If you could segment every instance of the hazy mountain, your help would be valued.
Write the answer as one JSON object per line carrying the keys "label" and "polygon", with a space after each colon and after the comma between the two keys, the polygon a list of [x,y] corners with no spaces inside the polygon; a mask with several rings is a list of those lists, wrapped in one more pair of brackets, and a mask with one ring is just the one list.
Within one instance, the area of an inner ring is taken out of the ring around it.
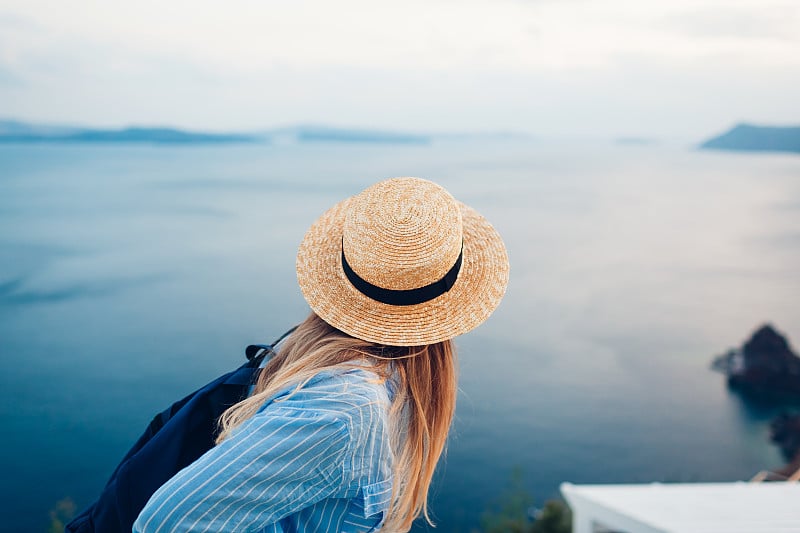
{"label": "hazy mountain", "polygon": [[300,142],[331,142],[409,144],[426,144],[431,142],[431,137],[426,135],[366,129],[333,127],[321,125],[297,125],[265,131],[265,134],[277,141]]}
{"label": "hazy mountain", "polygon": [[166,127],[129,127],[117,129],[109,129],[31,124],[14,120],[1,120],[0,125],[0,142],[29,143],[52,142],[59,143],[164,143],[175,144],[208,143],[268,142],[274,140],[281,142],[336,142],[359,143],[426,144],[431,141],[431,136],[378,130],[302,125],[282,128],[253,133],[218,133],[198,132]]}
{"label": "hazy mountain", "polygon": [[0,120],[0,138],[8,136],[50,136],[65,135],[81,131],[81,128],[71,126],[57,125],[44,125],[34,124],[13,120]]}
{"label": "hazy mountain", "polygon": [[0,121],[0,142],[29,143],[155,143],[183,144],[198,143],[222,143],[253,142],[265,140],[257,136],[246,134],[194,132],[171,128],[155,127],[130,127],[119,129],[103,129],[63,126],[37,125],[11,120]]}
{"label": "hazy mountain", "polygon": [[701,144],[699,148],[738,151],[772,151],[800,153],[800,127],[776,127],[758,126],[747,124],[739,124],[723,134],[710,139]]}

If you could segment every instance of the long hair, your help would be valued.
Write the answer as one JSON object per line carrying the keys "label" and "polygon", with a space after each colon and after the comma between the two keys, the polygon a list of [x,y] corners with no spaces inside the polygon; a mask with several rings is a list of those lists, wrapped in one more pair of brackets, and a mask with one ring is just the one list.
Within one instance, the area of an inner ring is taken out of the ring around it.
{"label": "long hair", "polygon": [[407,347],[386,346],[356,339],[334,328],[312,313],[286,340],[266,366],[250,396],[227,410],[220,419],[219,443],[230,435],[233,429],[257,412],[264,402],[281,390],[293,385],[299,388],[321,371],[335,367],[348,367],[365,361],[370,363],[370,368],[383,380],[391,378],[398,385],[389,410],[391,442],[394,458],[392,499],[384,527],[388,531],[407,531],[421,512],[432,525],[427,506],[427,496],[436,465],[444,449],[455,408],[457,384],[454,344],[449,340],[425,346]]}

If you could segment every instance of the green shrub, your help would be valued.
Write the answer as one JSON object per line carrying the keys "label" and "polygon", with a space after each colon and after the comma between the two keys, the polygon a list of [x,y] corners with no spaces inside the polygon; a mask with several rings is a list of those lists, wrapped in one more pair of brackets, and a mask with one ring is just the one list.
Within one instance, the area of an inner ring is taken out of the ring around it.
{"label": "green shrub", "polygon": [[64,533],[65,524],[69,522],[75,514],[76,506],[72,499],[67,497],[56,502],[55,506],[49,512],[50,520],[50,524],[48,529],[48,533]]}
{"label": "green shrub", "polygon": [[542,509],[535,509],[533,496],[524,488],[521,471],[515,470],[512,475],[510,488],[499,497],[484,514],[481,521],[481,533],[572,533],[572,518],[570,509],[562,500],[548,500]]}

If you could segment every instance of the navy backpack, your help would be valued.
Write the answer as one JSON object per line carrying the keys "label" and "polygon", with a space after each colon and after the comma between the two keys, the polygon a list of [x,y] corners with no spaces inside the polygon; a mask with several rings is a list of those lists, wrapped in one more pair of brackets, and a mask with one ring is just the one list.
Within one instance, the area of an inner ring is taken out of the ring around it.
{"label": "navy backpack", "polygon": [[68,524],[65,530],[70,533],[130,533],[134,522],[153,493],[174,475],[213,447],[218,433],[217,420],[226,409],[245,398],[258,376],[263,358],[273,352],[273,347],[291,332],[294,327],[270,345],[250,345],[245,351],[248,361],[237,369],[221,376],[180,400],[154,417],[145,431],[117,466],[97,500]]}

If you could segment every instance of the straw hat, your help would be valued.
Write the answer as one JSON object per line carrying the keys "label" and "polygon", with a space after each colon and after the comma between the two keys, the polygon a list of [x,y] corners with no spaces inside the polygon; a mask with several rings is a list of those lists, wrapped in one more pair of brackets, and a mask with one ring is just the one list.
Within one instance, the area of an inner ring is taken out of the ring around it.
{"label": "straw hat", "polygon": [[508,258],[502,239],[488,221],[471,208],[457,201],[441,186],[424,179],[405,177],[382,181],[339,203],[322,215],[308,230],[299,248],[296,264],[299,287],[312,310],[326,322],[354,337],[386,345],[411,346],[435,343],[468,332],[486,320],[500,302],[505,292],[509,273]]}

